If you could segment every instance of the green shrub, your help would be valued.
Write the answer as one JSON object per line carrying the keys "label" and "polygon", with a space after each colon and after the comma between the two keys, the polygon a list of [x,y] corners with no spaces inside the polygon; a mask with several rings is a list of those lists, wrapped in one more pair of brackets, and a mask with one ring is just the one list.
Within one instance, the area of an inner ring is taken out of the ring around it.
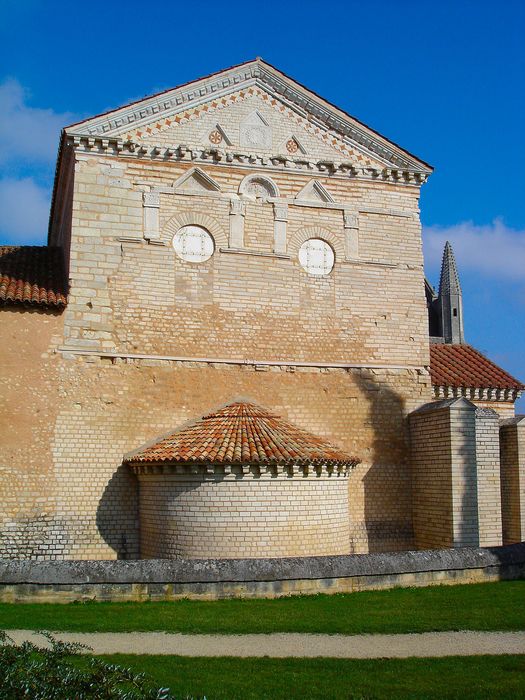
{"label": "green shrub", "polygon": [[97,658],[80,656],[81,651],[90,649],[84,645],[67,643],[56,640],[49,632],[39,632],[49,641],[49,648],[40,647],[28,641],[17,646],[6,633],[0,631],[0,700],[107,700],[175,700],[167,688],[158,689],[143,673],[137,674],[130,669],[107,663]]}

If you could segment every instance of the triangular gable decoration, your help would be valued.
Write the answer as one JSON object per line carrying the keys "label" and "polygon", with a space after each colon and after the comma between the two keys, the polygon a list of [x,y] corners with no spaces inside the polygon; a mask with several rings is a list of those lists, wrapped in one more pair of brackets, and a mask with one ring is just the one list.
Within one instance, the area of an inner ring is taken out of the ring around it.
{"label": "triangular gable decoration", "polygon": [[279,148],[279,152],[283,153],[287,153],[293,156],[293,155],[306,154],[307,151],[300,141],[296,135],[290,134],[282,143]]}
{"label": "triangular gable decoration", "polygon": [[225,129],[218,123],[206,134],[206,137],[213,146],[225,146],[223,145],[231,146],[233,143],[232,139],[229,137]]}
{"label": "triangular gable decoration", "polygon": [[331,195],[321,183],[316,180],[312,180],[295,196],[295,200],[314,202],[330,203],[335,201]]}
{"label": "triangular gable decoration", "polygon": [[195,167],[180,177],[173,183],[174,190],[196,192],[216,192],[220,191],[220,187],[217,182],[203,171],[202,169]]}

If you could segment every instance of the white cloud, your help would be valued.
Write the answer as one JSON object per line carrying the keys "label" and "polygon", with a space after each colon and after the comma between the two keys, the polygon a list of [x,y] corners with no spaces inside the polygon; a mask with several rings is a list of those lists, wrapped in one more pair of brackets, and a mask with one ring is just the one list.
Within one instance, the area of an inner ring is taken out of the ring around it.
{"label": "white cloud", "polygon": [[35,108],[27,105],[28,91],[15,79],[9,78],[0,84],[0,162],[22,160],[31,162],[54,161],[56,157],[61,128],[75,121],[75,114],[67,112],[58,113],[50,109]]}
{"label": "white cloud", "polygon": [[465,270],[477,272],[484,276],[524,282],[525,278],[525,230],[518,230],[507,227],[501,219],[496,219],[490,224],[477,226],[472,222],[463,222],[449,227],[437,226],[423,227],[423,240],[425,259],[425,267],[430,270],[439,268],[446,240],[451,242],[460,271]]}
{"label": "white cloud", "polygon": [[46,240],[51,194],[49,189],[38,185],[32,177],[21,179],[7,178],[0,181],[0,210],[2,214],[0,222],[1,237],[11,243],[29,244],[30,243],[43,244]]}

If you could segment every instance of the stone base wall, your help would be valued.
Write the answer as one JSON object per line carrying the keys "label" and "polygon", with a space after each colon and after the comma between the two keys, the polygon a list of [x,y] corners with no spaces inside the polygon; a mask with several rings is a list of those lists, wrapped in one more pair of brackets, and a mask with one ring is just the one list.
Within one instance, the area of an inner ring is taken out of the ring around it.
{"label": "stone base wall", "polygon": [[239,472],[226,475],[216,474],[207,478],[186,475],[144,474],[139,475],[140,493],[140,522],[141,558],[173,559],[180,556],[191,558],[254,558],[350,554],[350,522],[348,506],[348,479],[344,472],[329,474],[304,473],[296,468],[275,474],[244,474]]}
{"label": "stone base wall", "polygon": [[223,598],[273,598],[292,595],[349,593],[357,591],[419,586],[466,584],[525,578],[525,544],[485,549],[474,548],[350,556],[236,560],[222,559],[161,561],[157,560],[105,562],[90,561],[74,562],[40,562],[0,561],[0,602],[15,603],[45,602],[62,603],[89,601],[164,601],[184,598],[213,600]]}

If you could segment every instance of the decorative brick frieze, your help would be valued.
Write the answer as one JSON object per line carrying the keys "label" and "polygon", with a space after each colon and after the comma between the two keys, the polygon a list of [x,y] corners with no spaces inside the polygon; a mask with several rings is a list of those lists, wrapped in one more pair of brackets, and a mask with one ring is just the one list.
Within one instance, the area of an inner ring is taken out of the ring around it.
{"label": "decorative brick frieze", "polygon": [[[223,72],[219,79],[208,78],[198,81],[199,88],[185,87],[177,88],[108,114],[84,122],[82,126],[92,136],[101,136],[104,141],[109,135],[125,132],[132,124],[135,129],[138,125],[152,121],[158,116],[173,115],[213,99],[218,101],[239,88],[250,90],[260,88],[271,98],[272,94],[302,118],[319,127],[332,130],[349,143],[360,146],[385,162],[389,162],[396,167],[409,168],[421,163],[339,110],[335,109],[262,61],[257,60],[242,67]],[[265,123],[261,120],[261,125],[257,124],[261,130]]]}

